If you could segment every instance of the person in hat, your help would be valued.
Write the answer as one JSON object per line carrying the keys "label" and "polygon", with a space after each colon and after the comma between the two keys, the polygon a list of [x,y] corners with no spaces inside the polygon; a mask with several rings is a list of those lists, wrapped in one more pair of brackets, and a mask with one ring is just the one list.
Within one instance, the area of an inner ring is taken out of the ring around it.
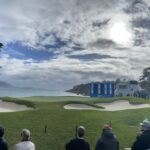
{"label": "person in hat", "polygon": [[65,148],[67,149],[65,150],[90,150],[89,144],[85,141],[84,137],[85,133],[85,128],[83,126],[79,126],[77,130],[77,138],[75,138],[71,140],[70,141],[70,142],[66,144]]}
{"label": "person in hat", "polygon": [[146,150],[150,148],[150,123],[147,118],[141,123],[140,122],[141,128],[141,132],[136,138],[136,139],[131,148],[131,150]]}
{"label": "person in hat", "polygon": [[21,133],[21,142],[15,145],[13,150],[35,150],[35,146],[33,142],[30,141],[30,135],[31,135],[29,130],[27,129],[23,129]]}
{"label": "person in hat", "polygon": [[108,124],[104,124],[101,136],[98,140],[95,147],[95,150],[119,150],[119,143],[117,139],[115,137],[111,131],[112,129]]}
{"label": "person in hat", "polygon": [[8,150],[8,145],[6,141],[3,136],[4,136],[4,129],[1,125],[0,128],[0,150]]}

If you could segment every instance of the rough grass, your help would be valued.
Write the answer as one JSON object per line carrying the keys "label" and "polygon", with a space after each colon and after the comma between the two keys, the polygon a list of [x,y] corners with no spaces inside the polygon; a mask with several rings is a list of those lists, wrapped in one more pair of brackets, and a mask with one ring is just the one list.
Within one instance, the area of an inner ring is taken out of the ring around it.
{"label": "rough grass", "polygon": [[[67,141],[75,136],[75,126],[82,125],[86,127],[87,131],[85,139],[90,143],[91,150],[94,150],[94,148],[96,141],[100,135],[102,127],[104,123],[111,122],[113,131],[117,137],[120,142],[120,150],[122,150],[126,147],[130,147],[139,131],[139,123],[146,117],[150,118],[150,108],[141,109],[133,110],[128,110],[113,112],[109,112],[85,110],[67,110],[63,109],[63,106],[70,101],[70,102],[74,102],[79,101],[92,104],[98,102],[107,102],[116,100],[116,98],[112,98],[105,99],[99,98],[89,99],[91,98],[71,97],[46,97],[46,100],[43,101],[42,97],[38,98],[37,96],[37,102],[35,97],[33,98],[27,98],[22,101],[21,99],[16,99],[17,102],[20,101],[20,103],[26,102],[30,99],[34,105],[38,109],[26,111],[17,112],[9,113],[0,113],[0,122],[6,129],[6,139],[8,140],[11,150],[14,144],[20,141],[20,132],[22,128],[30,128],[32,135],[32,141],[35,143],[37,150],[49,150],[47,149],[56,150],[63,150],[64,146]],[[131,102],[145,103],[149,103],[148,100],[126,97],[128,98],[117,98],[118,99],[123,99],[123,100],[127,99]],[[8,98],[4,98],[5,101],[10,100],[14,101],[15,99]],[[45,125],[47,125],[47,133],[44,132]]]}

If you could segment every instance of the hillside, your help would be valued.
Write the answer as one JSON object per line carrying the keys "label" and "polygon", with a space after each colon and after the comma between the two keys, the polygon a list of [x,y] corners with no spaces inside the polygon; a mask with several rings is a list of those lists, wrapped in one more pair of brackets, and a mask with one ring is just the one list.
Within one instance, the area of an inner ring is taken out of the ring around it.
{"label": "hillside", "polygon": [[0,88],[12,88],[15,87],[10,84],[6,82],[2,81],[0,81]]}
{"label": "hillside", "polygon": [[9,83],[2,81],[0,81],[0,96],[8,96],[17,97],[21,97],[36,96],[40,96],[38,95],[45,96],[50,95],[50,93],[51,91],[47,89],[30,87],[20,87],[16,85],[13,85]]}

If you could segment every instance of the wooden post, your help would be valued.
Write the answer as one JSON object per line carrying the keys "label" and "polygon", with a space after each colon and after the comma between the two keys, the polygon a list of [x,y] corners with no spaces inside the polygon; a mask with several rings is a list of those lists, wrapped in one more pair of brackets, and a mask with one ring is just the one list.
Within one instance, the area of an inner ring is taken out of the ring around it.
{"label": "wooden post", "polygon": [[109,126],[112,127],[112,124],[110,120],[109,122]]}
{"label": "wooden post", "polygon": [[45,125],[44,132],[47,133],[47,125]]}

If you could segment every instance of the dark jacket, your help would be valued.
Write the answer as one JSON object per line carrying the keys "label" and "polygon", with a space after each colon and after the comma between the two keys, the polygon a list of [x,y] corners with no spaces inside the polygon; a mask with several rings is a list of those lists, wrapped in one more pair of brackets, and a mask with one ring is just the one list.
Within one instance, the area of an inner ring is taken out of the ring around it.
{"label": "dark jacket", "polygon": [[80,139],[76,138],[70,141],[70,142],[66,144],[66,150],[90,150],[89,144],[83,139]]}
{"label": "dark jacket", "polygon": [[140,135],[136,138],[136,140],[133,144],[131,148],[131,150],[145,150],[149,148],[150,148],[150,131],[148,130],[146,131],[145,131]]}
{"label": "dark jacket", "polygon": [[112,133],[109,131],[103,131],[102,135],[98,141],[97,142],[95,148],[95,150],[119,150],[119,143]]}
{"label": "dark jacket", "polygon": [[6,141],[2,138],[0,138],[0,150],[8,150],[8,145]]}

